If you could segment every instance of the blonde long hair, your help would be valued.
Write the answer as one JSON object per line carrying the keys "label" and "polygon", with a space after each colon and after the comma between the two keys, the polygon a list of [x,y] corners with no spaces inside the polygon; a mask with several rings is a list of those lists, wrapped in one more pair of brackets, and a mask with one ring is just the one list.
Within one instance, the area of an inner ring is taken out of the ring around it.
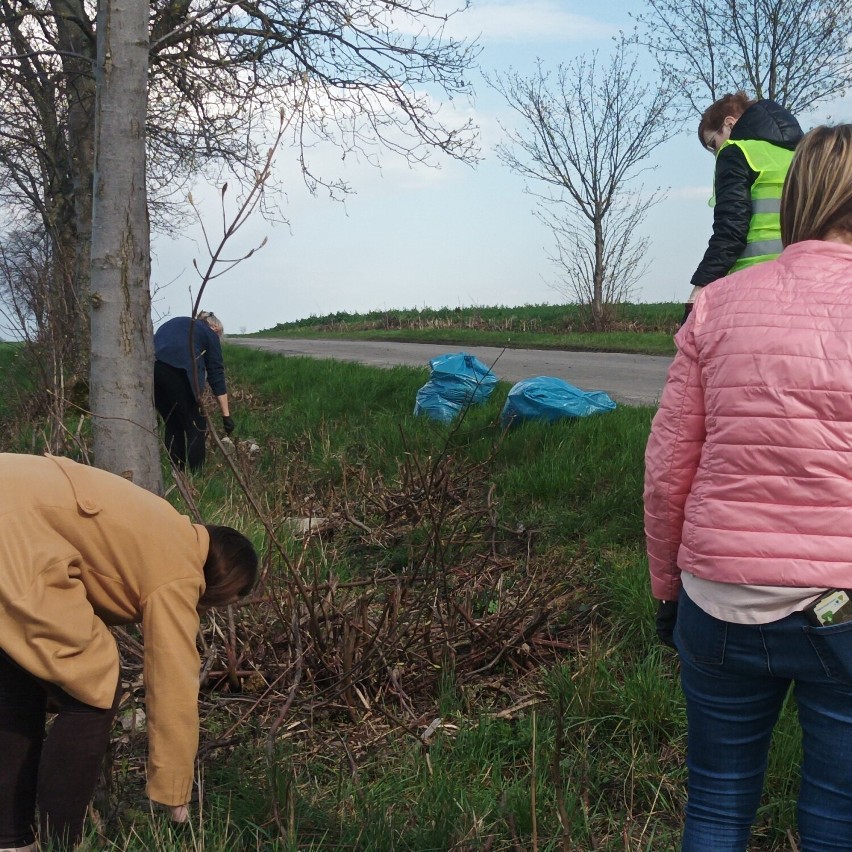
{"label": "blonde long hair", "polygon": [[852,235],[852,123],[833,126],[818,126],[807,133],[798,145],[786,178],[782,195],[780,218],[782,242],[785,246],[805,240],[823,240],[832,230],[840,230]]}

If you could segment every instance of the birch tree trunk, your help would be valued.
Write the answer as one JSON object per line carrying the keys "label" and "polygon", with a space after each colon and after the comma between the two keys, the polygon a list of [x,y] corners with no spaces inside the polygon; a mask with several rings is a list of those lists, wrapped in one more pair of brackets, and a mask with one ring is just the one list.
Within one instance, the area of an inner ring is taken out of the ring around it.
{"label": "birch tree trunk", "polygon": [[153,403],[153,332],[150,311],[150,243],[147,207],[145,133],[147,98],[149,0],[100,0],[97,23],[95,150],[91,274],[91,339],[90,404],[94,417],[94,453],[97,466],[119,474],[159,494],[162,490],[157,427]]}

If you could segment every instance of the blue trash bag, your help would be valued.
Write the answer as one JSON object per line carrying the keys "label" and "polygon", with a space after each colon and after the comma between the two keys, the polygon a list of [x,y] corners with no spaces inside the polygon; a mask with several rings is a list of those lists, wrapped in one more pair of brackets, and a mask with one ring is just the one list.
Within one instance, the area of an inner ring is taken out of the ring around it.
{"label": "blue trash bag", "polygon": [[430,360],[430,379],[417,393],[414,411],[415,416],[423,414],[443,422],[452,422],[467,405],[482,403],[488,399],[499,379],[491,370],[470,354],[462,352],[439,356]]}
{"label": "blue trash bag", "polygon": [[474,404],[487,401],[499,379],[494,373],[474,356],[464,352],[455,354],[448,354],[439,356],[430,360],[430,381],[441,394],[448,400],[462,404]]}
{"label": "blue trash bag", "polygon": [[523,380],[515,384],[510,390],[501,413],[501,422],[504,427],[530,420],[541,420],[549,422],[564,418],[577,418],[616,409],[616,403],[603,391],[584,391],[560,379],[553,377],[541,376]]}
{"label": "blue trash bag", "polygon": [[432,382],[428,381],[417,391],[414,412],[415,416],[424,415],[434,420],[447,423],[451,422],[456,418],[463,408],[463,404],[450,401],[443,396],[440,391]]}

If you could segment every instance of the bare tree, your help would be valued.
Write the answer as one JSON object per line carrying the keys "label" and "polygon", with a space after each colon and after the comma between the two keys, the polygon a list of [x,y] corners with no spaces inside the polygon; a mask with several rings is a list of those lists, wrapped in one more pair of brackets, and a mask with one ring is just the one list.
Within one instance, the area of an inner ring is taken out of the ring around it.
{"label": "bare tree", "polygon": [[698,112],[726,93],[743,89],[759,98],[774,99],[795,114],[843,93],[852,79],[852,54],[849,49],[852,32],[852,5],[824,0],[647,0],[647,10],[633,15],[637,25],[633,38],[652,52],[667,79],[676,86],[688,107]]}
{"label": "bare tree", "polygon": [[[176,195],[183,199],[187,181],[207,168],[226,166],[250,188],[263,161],[264,132],[272,134],[283,110],[309,186],[344,193],[348,188],[332,176],[316,174],[308,157],[314,145],[325,142],[373,161],[381,148],[423,162],[436,150],[461,159],[475,158],[475,135],[470,124],[446,122],[440,112],[441,99],[470,91],[465,75],[475,59],[476,47],[443,36],[449,14],[437,13],[433,0],[263,0],[247,3],[240,0],[148,0],[145,42],[150,49],[148,109],[141,118],[148,146],[149,208],[161,227],[175,226]],[[94,89],[95,14],[108,0],[0,0],[0,200],[17,215],[39,217],[52,242],[45,279],[65,292],[44,302],[80,307],[79,316],[86,316],[90,303],[90,256],[109,261],[101,247],[90,247],[92,228]],[[147,309],[147,296],[136,306],[127,302],[107,319],[104,289],[98,284],[91,295],[92,315],[121,333],[126,346],[144,331],[136,307]],[[67,312],[63,320],[68,338],[78,340],[76,364],[84,365],[86,327]],[[93,379],[106,377],[105,362],[91,365]],[[150,343],[133,350],[137,362],[149,357]],[[127,389],[116,388],[123,415],[135,421],[121,398]],[[147,243],[147,235],[134,231],[134,238]],[[113,450],[125,453],[120,441]]]}
{"label": "bare tree", "polygon": [[647,162],[649,155],[678,129],[670,121],[670,97],[663,86],[642,82],[634,59],[625,44],[618,44],[607,65],[601,64],[598,52],[557,67],[554,75],[539,63],[536,72],[528,77],[512,72],[491,82],[523,122],[518,130],[505,130],[508,139],[496,149],[501,160],[528,181],[528,191],[538,199],[538,215],[554,232],[557,247],[553,256],[563,275],[559,289],[581,304],[589,307],[594,328],[606,327],[611,307],[627,297],[643,273],[647,240],[637,234],[649,208],[663,197],[660,189],[647,194],[636,178],[652,168]]}
{"label": "bare tree", "polygon": [[[444,25],[454,12],[439,15],[432,0],[277,0],[202,2],[195,0],[151,0],[149,103],[146,125],[149,150],[148,178],[152,216],[162,229],[172,224],[188,180],[209,165],[226,166],[251,184],[264,155],[264,132],[275,135],[281,109],[294,118],[290,125],[308,185],[343,193],[349,188],[332,176],[317,174],[308,156],[318,142],[327,142],[373,161],[382,147],[417,161],[428,160],[435,149],[463,159],[475,158],[475,136],[469,123],[456,126],[439,115],[441,98],[470,92],[466,74],[476,58],[476,47],[443,36]],[[0,0],[0,196],[7,205],[38,211],[49,229],[56,230],[57,252],[88,260],[92,175],[93,77],[96,0]],[[85,302],[88,269],[72,264],[81,301]]]}
{"label": "bare tree", "polygon": [[76,302],[69,305],[61,301],[70,293],[64,288],[55,286],[55,277],[66,280],[70,277],[53,275],[58,265],[52,254],[53,244],[39,222],[18,221],[4,236],[0,250],[0,329],[7,337],[23,340],[27,374],[32,380],[20,401],[27,401],[26,410],[46,421],[42,431],[47,449],[55,453],[63,452],[70,442],[77,439],[67,430],[65,416],[69,406],[82,403],[80,388],[65,386],[68,378],[78,376],[77,363],[79,356],[76,337],[67,333],[68,317],[74,315],[77,309]]}
{"label": "bare tree", "polygon": [[[29,224],[39,219],[50,244],[42,281],[49,290],[39,301],[44,305],[63,305],[63,311],[49,324],[52,331],[62,330],[63,340],[59,359],[69,371],[67,378],[73,384],[83,376],[74,366],[86,364],[87,330],[86,304],[79,296],[87,290],[89,259],[88,231],[91,218],[91,168],[93,136],[88,125],[93,114],[94,84],[91,72],[94,44],[86,57],[87,42],[78,38],[76,0],[54,0],[55,22],[52,40],[45,39],[45,16],[26,14],[31,4],[0,0],[0,161],[0,203],[13,214],[10,231],[16,231],[22,217]],[[27,302],[26,289],[17,303],[17,309]],[[87,170],[89,182],[74,179]],[[44,63],[45,52],[56,58],[53,63]],[[48,328],[37,320],[36,328]],[[51,336],[43,342],[59,339]]]}
{"label": "bare tree", "polygon": [[160,14],[152,24],[152,145],[181,146],[185,155],[196,158],[207,149],[222,148],[224,139],[231,139],[233,159],[243,157],[247,122],[277,124],[279,109],[296,118],[290,125],[308,183],[346,189],[314,171],[307,154],[316,141],[328,141],[348,152],[375,160],[378,144],[413,160],[424,161],[437,149],[455,157],[470,158],[476,151],[470,125],[456,127],[439,116],[440,97],[470,93],[467,74],[479,49],[443,35],[447,20],[468,5],[462,0],[457,11],[437,12],[434,0],[263,0],[254,3],[224,2],[197,7],[185,0],[163,6],[170,14]]}
{"label": "bare tree", "polygon": [[98,16],[96,121],[92,234],[91,351],[90,406],[94,415],[94,445],[95,463],[158,493],[162,491],[159,445],[153,402],[153,334],[150,310],[150,247],[147,203],[145,129],[147,105],[148,41],[148,1],[102,0]]}

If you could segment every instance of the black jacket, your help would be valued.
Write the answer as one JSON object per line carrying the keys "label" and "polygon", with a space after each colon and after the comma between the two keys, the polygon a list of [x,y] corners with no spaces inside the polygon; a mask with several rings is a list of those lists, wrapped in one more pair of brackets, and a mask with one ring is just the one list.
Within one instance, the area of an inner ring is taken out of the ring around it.
{"label": "black jacket", "polygon": [[[691,280],[692,285],[703,286],[727,274],[744,250],[752,213],[751,188],[758,175],[749,166],[741,150],[736,146],[726,146],[716,158],[715,175],[715,199],[713,232],[703,258]],[[760,100],[747,109],[736,122],[730,134],[732,140],[764,140],[792,151],[803,136],[798,120],[787,110],[772,100]]]}

